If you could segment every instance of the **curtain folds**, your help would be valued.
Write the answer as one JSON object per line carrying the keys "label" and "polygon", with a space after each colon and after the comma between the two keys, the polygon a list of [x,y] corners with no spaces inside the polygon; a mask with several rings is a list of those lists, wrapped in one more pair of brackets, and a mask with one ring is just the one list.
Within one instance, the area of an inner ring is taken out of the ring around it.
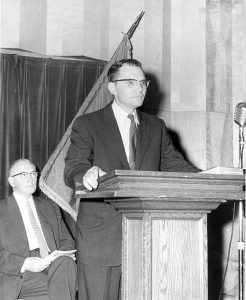
{"label": "curtain folds", "polygon": [[30,56],[25,53],[5,53],[1,53],[0,102],[0,199],[7,197],[10,192],[8,182],[8,170],[11,163],[20,157],[24,157],[29,159],[41,170],[56,147],[73,118],[82,104],[94,83],[101,73],[106,63],[103,61],[86,58],[75,59],[67,58],[55,58]]}

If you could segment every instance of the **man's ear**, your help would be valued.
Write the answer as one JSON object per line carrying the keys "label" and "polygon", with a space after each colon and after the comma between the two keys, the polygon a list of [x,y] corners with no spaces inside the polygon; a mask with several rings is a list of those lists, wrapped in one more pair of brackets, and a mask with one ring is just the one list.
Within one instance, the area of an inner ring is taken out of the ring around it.
{"label": "man's ear", "polygon": [[115,85],[113,82],[109,82],[108,85],[108,89],[112,95],[115,95],[116,94]]}
{"label": "man's ear", "polygon": [[14,188],[14,186],[15,186],[13,177],[8,177],[8,181],[11,187]]}

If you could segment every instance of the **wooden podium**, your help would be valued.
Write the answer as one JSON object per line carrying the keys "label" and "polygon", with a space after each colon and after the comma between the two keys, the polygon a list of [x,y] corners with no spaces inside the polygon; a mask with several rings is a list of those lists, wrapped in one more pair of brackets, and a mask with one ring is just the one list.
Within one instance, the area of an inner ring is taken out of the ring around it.
{"label": "wooden podium", "polygon": [[245,199],[244,190],[245,181],[243,175],[220,175],[197,173],[182,173],[117,170],[104,176],[100,180],[98,189],[92,192],[86,192],[78,188],[76,192],[76,198],[103,198],[123,214],[122,273],[122,300],[208,300],[207,272],[207,213],[217,208],[223,202],[230,200],[241,200]]}

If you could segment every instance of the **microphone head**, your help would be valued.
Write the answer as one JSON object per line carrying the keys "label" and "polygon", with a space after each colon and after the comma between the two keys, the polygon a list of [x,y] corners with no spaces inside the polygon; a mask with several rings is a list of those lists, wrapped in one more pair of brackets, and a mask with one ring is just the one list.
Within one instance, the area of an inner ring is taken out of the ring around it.
{"label": "microphone head", "polygon": [[246,125],[246,102],[241,102],[237,104],[235,108],[234,120],[236,124],[237,123],[240,126],[245,127]]}

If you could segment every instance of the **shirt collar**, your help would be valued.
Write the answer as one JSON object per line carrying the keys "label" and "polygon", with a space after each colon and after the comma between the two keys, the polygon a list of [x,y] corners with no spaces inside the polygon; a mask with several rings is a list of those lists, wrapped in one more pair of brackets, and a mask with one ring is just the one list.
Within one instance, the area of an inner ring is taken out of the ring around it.
{"label": "shirt collar", "polygon": [[[112,108],[115,115],[116,119],[120,120],[124,120],[129,114],[123,109],[114,101],[112,105]],[[137,125],[139,125],[139,121],[138,116],[136,108],[132,113],[133,117],[134,115],[134,120]]]}
{"label": "shirt collar", "polygon": [[13,192],[13,194],[18,203],[26,203],[28,201],[33,201],[33,198],[31,194],[28,198],[27,198],[20,194],[15,192]]}

